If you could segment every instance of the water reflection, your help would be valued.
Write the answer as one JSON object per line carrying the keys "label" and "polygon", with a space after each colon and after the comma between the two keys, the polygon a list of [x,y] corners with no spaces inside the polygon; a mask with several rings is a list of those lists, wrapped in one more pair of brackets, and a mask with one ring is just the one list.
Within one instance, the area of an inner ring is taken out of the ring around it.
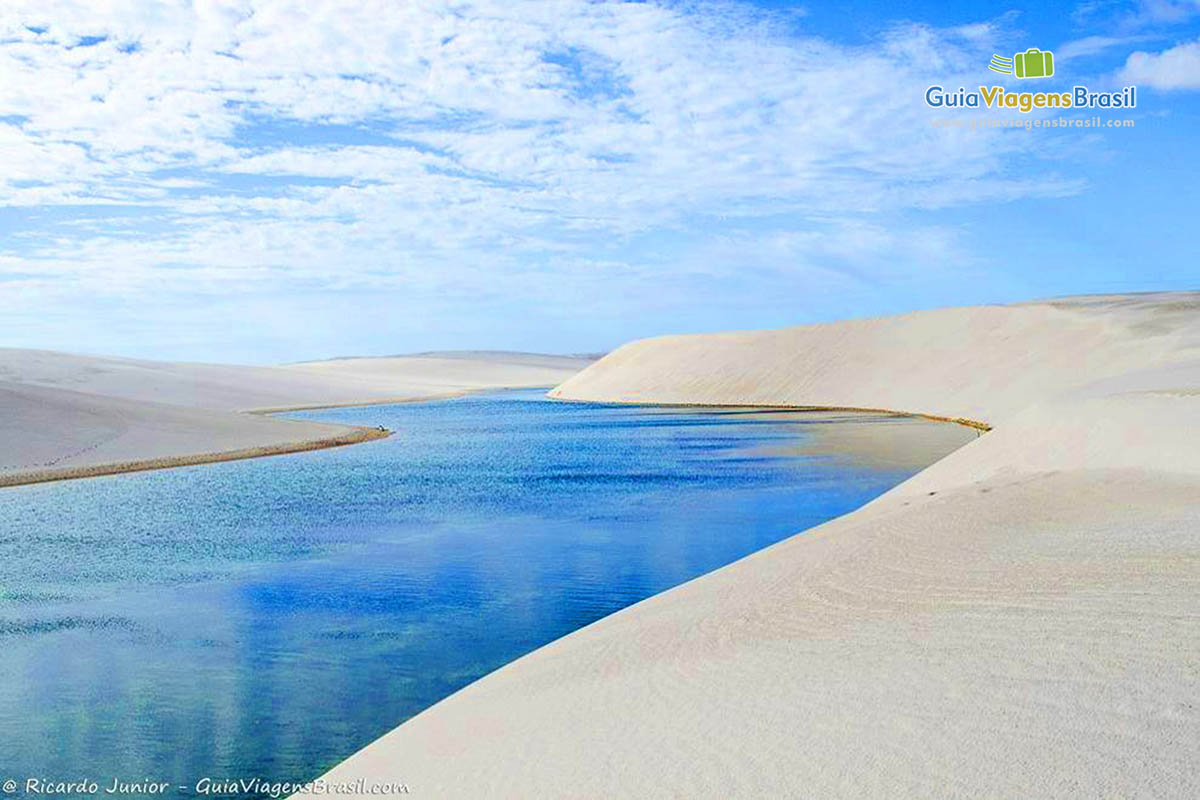
{"label": "water reflection", "polygon": [[[925,422],[869,416],[691,411],[551,403],[529,391],[434,403],[306,412],[295,416],[393,428],[393,438],[360,446],[281,457],[0,491],[0,707],[5,772],[51,778],[154,779],[192,785],[199,777],[309,779],[430,704],[521,654],[639,600],[860,505],[919,469],[919,462],[862,458],[861,451],[881,419],[930,461],[974,435]],[[828,443],[839,439],[855,444],[842,459]]]}

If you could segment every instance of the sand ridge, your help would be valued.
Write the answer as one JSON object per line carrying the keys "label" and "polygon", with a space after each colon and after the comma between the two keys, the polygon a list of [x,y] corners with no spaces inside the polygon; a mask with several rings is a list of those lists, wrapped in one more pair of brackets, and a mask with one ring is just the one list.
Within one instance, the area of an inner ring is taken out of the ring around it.
{"label": "sand ridge", "polygon": [[266,416],[266,411],[357,405],[429,399],[492,388],[551,386],[591,362],[580,358],[500,353],[372,358],[271,367],[180,363],[76,355],[47,351],[0,349],[0,486],[264,456],[370,441],[385,434],[375,429],[333,425]]}

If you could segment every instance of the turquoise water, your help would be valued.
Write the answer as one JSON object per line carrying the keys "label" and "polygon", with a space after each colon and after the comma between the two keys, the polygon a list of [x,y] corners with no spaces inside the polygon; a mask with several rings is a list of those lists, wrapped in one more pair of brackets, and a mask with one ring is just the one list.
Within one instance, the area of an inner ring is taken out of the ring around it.
{"label": "turquoise water", "polygon": [[404,720],[500,665],[599,618],[860,505],[916,471],[914,467],[880,467],[845,458],[802,454],[820,425],[897,425],[895,419],[859,414],[837,422],[802,414],[654,409],[554,403],[533,392],[509,392],[440,402],[307,412],[292,416],[393,428],[390,439],[357,446],[273,458],[0,490],[0,779],[151,779],[171,782],[167,795],[185,796],[199,778],[310,779]]}

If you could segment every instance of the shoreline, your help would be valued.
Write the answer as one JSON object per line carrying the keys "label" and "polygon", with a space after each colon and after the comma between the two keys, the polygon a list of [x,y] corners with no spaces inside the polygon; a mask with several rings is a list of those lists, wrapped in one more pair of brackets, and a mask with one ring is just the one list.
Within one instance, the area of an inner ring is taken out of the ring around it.
{"label": "shoreline", "polygon": [[378,435],[352,432],[355,426],[273,417],[288,412],[436,401],[488,390],[552,387],[591,363],[590,359],[547,355],[467,352],[427,356],[364,357],[350,360],[305,362],[292,368],[156,361],[0,347],[0,487],[276,455],[368,441]]}
{"label": "shoreline", "polygon": [[20,486],[174,468],[282,455],[352,445],[390,437],[392,432],[369,428],[352,427],[346,433],[328,438],[215,452],[83,466],[58,468],[24,472],[0,473],[0,488]]}
{"label": "shoreline", "polygon": [[[327,438],[229,450],[65,468],[22,471],[0,472],[0,489],[19,486],[190,466],[283,455],[353,445],[390,437],[395,431],[368,427],[346,426],[335,423],[321,423],[346,428],[348,432]],[[440,401],[495,391],[548,388],[541,386],[498,386],[475,388],[426,396],[413,396],[341,403],[303,405],[247,410],[235,413],[257,416],[269,416],[299,411],[366,407]]]}
{"label": "shoreline", "polygon": [[733,409],[749,409],[759,411],[812,412],[850,412],[882,415],[907,418],[918,418],[936,422],[950,423],[968,427],[983,433],[993,430],[993,426],[985,422],[963,417],[952,417],[913,411],[903,411],[892,409],[848,406],[765,404],[701,402],[665,402],[622,400],[593,400],[554,396],[548,392],[547,396],[558,402],[592,405],[621,405],[660,408]]}
{"label": "shoreline", "polygon": [[[321,439],[292,442],[222,451],[196,453],[177,456],[114,462],[84,466],[0,472],[0,489],[20,486],[174,468],[282,455],[353,445],[390,437],[394,431],[345,426],[349,428],[347,433]],[[586,404],[603,404],[671,408],[729,409],[738,408],[792,412],[844,412],[869,413],[962,425],[983,433],[992,430],[991,426],[981,421],[888,409],[873,408],[763,404],[697,403],[664,403],[633,401],[595,401],[553,397],[546,395],[556,402]],[[477,388],[418,397],[390,398],[358,402],[304,405],[246,410],[238,413],[257,416],[267,416],[299,411],[366,407],[449,400],[474,394],[521,389],[538,390],[546,387],[503,386]]]}
{"label": "shoreline", "polygon": [[[0,471],[0,489],[19,486],[190,466],[283,455],[353,445],[390,437],[395,431],[382,431],[369,427],[347,426],[336,423],[320,423],[348,429],[345,433],[326,438],[305,440],[222,451],[209,452],[72,467],[25,470]],[[233,413],[262,417],[292,412],[331,409],[356,408],[449,400],[476,394],[526,389],[536,390],[549,388],[544,386],[488,386],[454,391],[425,396],[411,396],[339,403],[313,404],[252,409]]]}
{"label": "shoreline", "polygon": [[[353,445],[390,437],[395,431],[366,427],[346,426],[335,423],[321,423],[346,428],[347,432],[332,437],[229,450],[83,466],[22,471],[0,472],[0,489],[19,486],[190,466],[283,455]],[[341,403],[302,405],[247,410],[235,413],[257,416],[269,416],[299,411],[368,407],[448,400],[475,394],[507,390],[548,388],[541,386],[499,386],[467,389],[426,396],[413,396]]]}

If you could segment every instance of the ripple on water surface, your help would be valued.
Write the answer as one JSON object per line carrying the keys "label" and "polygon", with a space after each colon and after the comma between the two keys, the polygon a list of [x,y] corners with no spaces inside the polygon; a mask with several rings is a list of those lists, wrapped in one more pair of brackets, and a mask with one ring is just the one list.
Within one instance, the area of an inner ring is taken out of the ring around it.
{"label": "ripple on water surface", "polygon": [[[607,614],[861,505],[975,434],[924,421],[865,415],[659,409],[554,403],[533,392],[507,392],[439,402],[304,412],[292,416],[394,429],[395,436],[353,448],[0,490],[0,710],[6,773],[54,778],[157,779],[188,785],[203,777],[303,780],[313,777],[415,713],[510,660]],[[896,455],[920,449],[917,462]]]}

